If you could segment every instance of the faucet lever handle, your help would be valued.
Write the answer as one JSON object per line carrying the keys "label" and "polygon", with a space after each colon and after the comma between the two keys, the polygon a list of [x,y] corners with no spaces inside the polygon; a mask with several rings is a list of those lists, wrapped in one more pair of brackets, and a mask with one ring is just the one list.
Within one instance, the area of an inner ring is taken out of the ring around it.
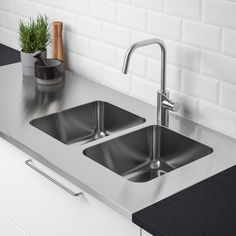
{"label": "faucet lever handle", "polygon": [[170,99],[165,95],[163,93],[163,97],[162,106],[171,111],[176,112],[179,110],[180,106],[181,105],[177,102],[175,102]]}

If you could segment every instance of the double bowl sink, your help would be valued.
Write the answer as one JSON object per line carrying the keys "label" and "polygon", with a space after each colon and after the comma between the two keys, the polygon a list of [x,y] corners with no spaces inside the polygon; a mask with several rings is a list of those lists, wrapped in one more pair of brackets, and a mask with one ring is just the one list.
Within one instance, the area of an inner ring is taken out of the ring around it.
{"label": "double bowl sink", "polygon": [[106,139],[107,136],[111,136],[116,133],[144,123],[145,119],[109,103],[101,101],[97,101],[49,115],[32,120],[31,125],[63,143],[67,145],[75,143],[82,145],[100,139],[105,141],[87,148],[83,152],[85,156],[100,164],[121,176],[133,182],[144,182],[149,181],[164,174],[201,158],[212,153],[212,148],[182,135],[164,127],[156,125],[145,127],[115,138]]}

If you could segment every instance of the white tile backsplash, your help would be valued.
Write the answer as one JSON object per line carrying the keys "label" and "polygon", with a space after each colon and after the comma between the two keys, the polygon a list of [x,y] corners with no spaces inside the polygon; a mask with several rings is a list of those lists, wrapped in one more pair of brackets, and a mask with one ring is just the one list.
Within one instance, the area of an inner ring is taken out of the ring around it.
{"label": "white tile backsplash", "polygon": [[6,1],[4,0],[2,2],[1,0],[0,6],[2,10],[10,11],[14,11],[14,0],[10,0]]}
{"label": "white tile backsplash", "polygon": [[5,26],[6,24],[5,20],[6,16],[6,14],[4,14],[1,10],[0,13],[0,26]]}
{"label": "white tile backsplash", "polygon": [[137,6],[138,7],[149,9],[153,11],[163,11],[164,9],[164,0],[150,0],[146,1],[142,0],[133,0],[133,5]]}
{"label": "white tile backsplash", "polygon": [[[88,13],[89,9],[89,0],[66,0],[66,4],[64,4],[63,8],[64,6],[66,10],[78,13],[82,13],[84,14]],[[64,3],[64,0],[60,0],[63,2]],[[57,3],[58,0],[56,0]]]}
{"label": "white tile backsplash", "polygon": [[236,57],[236,31],[235,31],[228,29],[223,29],[222,34],[222,50],[224,54],[234,57]]}
{"label": "white tile backsplash", "polygon": [[217,25],[222,27],[231,28],[235,30],[236,30],[236,4],[232,2],[228,2],[223,0],[203,0],[203,18],[204,22],[211,24]]}
{"label": "white tile backsplash", "polygon": [[224,56],[219,54],[213,53],[206,51],[202,51],[201,56],[202,68],[202,72],[207,75],[210,76],[215,77],[223,81],[229,82],[233,84],[236,84],[236,58],[232,58],[227,56]]}
{"label": "white tile backsplash", "polygon": [[162,39],[165,43],[167,48],[167,85],[172,97],[180,102],[182,106],[178,114],[182,116],[236,138],[236,19],[236,1],[228,0],[106,0],[12,0],[6,1],[2,0],[0,4],[0,42],[18,49],[18,23],[20,19],[26,20],[31,16],[35,16],[39,13],[48,15],[49,21],[60,20],[64,22],[64,41],[65,51],[68,68],[76,73],[134,97],[150,103],[156,106],[156,92],[160,85],[160,50],[156,45],[136,50],[131,60],[130,75],[123,76],[120,72],[126,50],[133,42],[145,39],[157,37]]}
{"label": "white tile backsplash", "polygon": [[127,94],[131,93],[130,92],[130,76],[121,74],[119,69],[114,69],[113,67],[107,66],[103,66],[103,84],[110,87]]}
{"label": "white tile backsplash", "polygon": [[119,26],[112,24],[104,23],[103,26],[103,40],[106,42],[121,48],[126,48],[129,46],[130,42],[130,30],[124,27]]}
{"label": "white tile backsplash", "polygon": [[[90,38],[101,39],[102,37],[102,22],[86,17],[82,16],[78,16],[75,23],[74,24],[76,28],[76,32],[79,34],[86,36]],[[75,44],[77,43],[75,42],[74,42]]]}
{"label": "white tile backsplash", "polygon": [[116,5],[113,3],[106,0],[90,0],[90,15],[93,17],[99,18],[100,19],[109,21],[114,22],[115,22],[116,16]]}
{"label": "white tile backsplash", "polygon": [[[180,68],[169,64],[166,69],[167,71],[167,87],[178,91],[180,87]],[[148,59],[147,66],[147,78],[151,80],[160,84],[161,74],[161,62],[158,60]]]}
{"label": "white tile backsplash", "polygon": [[200,100],[199,107],[199,122],[204,125],[217,131],[222,132],[230,136],[235,137],[236,137],[236,113],[233,112],[208,103],[201,101]]}
{"label": "white tile backsplash", "polygon": [[149,103],[153,105],[156,105],[156,98],[158,89],[160,89],[160,88],[159,84],[152,82],[137,76],[132,75],[131,78],[131,95],[139,99]]}
{"label": "white tile backsplash", "polygon": [[225,83],[221,83],[220,90],[220,105],[225,108],[236,112],[236,86],[234,86],[231,84]]}
{"label": "white tile backsplash", "polygon": [[175,40],[179,40],[181,36],[181,19],[179,18],[168,16],[162,14],[151,12],[148,15],[148,27],[147,29],[148,33],[153,34],[157,36],[171,39]]}
{"label": "white tile backsplash", "polygon": [[[117,6],[117,22],[118,24],[132,28],[133,28],[144,31],[146,29],[147,19],[147,13],[145,10],[138,8],[133,7],[126,5],[121,4]],[[96,1],[98,0],[94,0]]]}
{"label": "white tile backsplash", "polygon": [[220,28],[213,26],[200,23],[197,22],[184,20],[183,23],[183,42],[191,44],[198,47],[207,49],[209,50],[218,51],[220,47],[220,42],[221,32]]}
{"label": "white tile backsplash", "polygon": [[182,85],[182,91],[190,95],[201,99],[215,104],[218,104],[219,84],[219,80],[213,79],[209,77],[196,73],[191,72],[189,71],[183,70],[181,79]]}
{"label": "white tile backsplash", "polygon": [[166,9],[167,13],[179,16],[183,18],[187,18],[195,20],[199,20],[201,15],[201,0],[166,0]]}
{"label": "white tile backsplash", "polygon": [[33,14],[33,6],[31,1],[23,0],[15,0],[14,5],[14,13],[18,13],[16,14],[26,17],[31,17]]}
{"label": "white tile backsplash", "polygon": [[[76,53],[79,54],[83,55],[88,56],[89,52],[89,41],[86,37],[77,35],[77,34],[67,31],[66,31],[64,35],[64,42],[65,46],[63,47],[68,50]],[[77,42],[76,44],[73,42]]]}
{"label": "white tile backsplash", "polygon": [[16,31],[18,30],[19,20],[23,20],[23,18],[15,15],[16,14],[11,13],[7,13],[6,15],[5,13],[5,22],[6,28],[7,28],[11,30]]}
{"label": "white tile backsplash", "polygon": [[99,42],[94,40],[90,40],[89,47],[89,55],[92,59],[97,60],[103,63],[113,66],[115,66],[116,60],[116,48],[107,44]]}

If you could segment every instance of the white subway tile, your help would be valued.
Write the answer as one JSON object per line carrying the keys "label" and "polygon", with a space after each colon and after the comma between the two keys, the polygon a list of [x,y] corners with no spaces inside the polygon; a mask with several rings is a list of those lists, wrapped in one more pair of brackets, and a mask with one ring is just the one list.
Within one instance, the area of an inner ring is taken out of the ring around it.
{"label": "white subway tile", "polygon": [[16,15],[9,13],[7,14],[6,15],[5,21],[6,23],[6,27],[11,30],[18,32],[19,24],[20,20],[25,21],[23,20],[27,21],[24,18],[16,16]]}
{"label": "white subway tile", "polygon": [[[179,90],[180,88],[180,68],[173,66],[168,64],[167,66],[166,73],[167,87],[175,90]],[[154,81],[155,82],[160,83],[161,69],[161,65],[160,61],[155,60],[151,59],[148,59],[147,68],[147,78]]]}
{"label": "white subway tile", "polygon": [[158,84],[139,77],[137,76],[132,75],[131,78],[131,95],[141,100],[151,104],[155,106],[157,105],[157,92],[159,89],[160,88]]}
{"label": "white subway tile", "polygon": [[0,35],[1,35],[0,39],[0,43],[4,44],[10,47],[17,48],[16,39],[16,33],[14,31],[8,30],[4,28],[1,28],[0,26]]}
{"label": "white subway tile", "polygon": [[223,133],[232,137],[236,137],[236,114],[232,112],[215,105],[200,101],[199,108],[199,122],[203,125],[210,128]]}
{"label": "white subway tile", "polygon": [[225,29],[223,29],[222,34],[222,50],[224,54],[231,56],[236,57],[236,31]]}
{"label": "white subway tile", "polygon": [[80,75],[86,78],[96,80],[100,80],[102,77],[102,65],[99,63],[95,61],[89,59],[85,57],[79,56],[76,54],[70,52],[66,52],[66,59],[68,68],[75,73]]}
{"label": "white subway tile", "polygon": [[76,27],[76,32],[83,35],[97,39],[101,39],[102,37],[102,23],[99,21],[95,20],[85,17],[80,16],[77,18]]}
{"label": "white subway tile", "polygon": [[66,31],[65,30],[64,37],[64,45],[66,49],[72,52],[83,55],[88,56],[89,40],[87,38],[79,36],[74,33],[73,33]]}
{"label": "white subway tile", "polygon": [[182,91],[192,96],[197,97],[206,101],[216,104],[218,103],[219,85],[219,81],[203,75],[183,70],[182,72],[181,83]]}
{"label": "white subway tile", "polygon": [[204,22],[224,27],[229,28],[236,29],[236,3],[218,0],[204,0],[203,3],[203,16]]}
{"label": "white subway tile", "polygon": [[35,0],[38,2],[45,5],[56,6],[54,7],[63,8],[64,10],[65,6],[65,1],[63,0],[49,0],[51,1],[45,0]]}
{"label": "white subway tile", "polygon": [[0,26],[4,26],[5,24],[5,20],[6,16],[4,12],[2,11],[0,11]]}
{"label": "white subway tile", "polygon": [[48,21],[51,22],[54,20],[53,17],[53,8],[50,6],[49,6],[42,4],[34,2],[32,3],[33,5],[33,15],[36,16],[39,14],[44,15],[46,15],[48,17]]}
{"label": "white subway tile", "polygon": [[176,114],[181,116],[185,118],[193,121],[198,122],[199,106],[199,101],[198,99],[187,95],[176,91],[170,90],[170,98],[174,101],[179,103],[180,104],[180,108],[179,110]]}
{"label": "white subway tile", "polygon": [[90,40],[89,47],[89,53],[90,57],[103,63],[110,65],[115,66],[116,62],[116,48],[111,46],[107,44],[101,43],[97,41]]}
{"label": "white subway tile", "polygon": [[216,51],[219,49],[220,45],[220,39],[221,35],[220,32],[220,28],[204,24],[191,21],[183,21],[183,41],[190,44],[203,48]]}
{"label": "white subway tile", "polygon": [[110,1],[122,3],[131,3],[131,0],[110,0]]}
{"label": "white subway tile", "polygon": [[74,53],[67,51],[65,51],[65,57],[66,65],[67,69],[77,74],[79,74],[78,67],[78,55]]}
{"label": "white subway tile", "polygon": [[0,9],[9,11],[13,11],[14,7],[14,0],[1,0]]}
{"label": "white subway tile", "polygon": [[99,63],[95,61],[90,60],[86,58],[78,56],[77,58],[78,58],[77,62],[78,66],[78,74],[80,74],[82,76],[86,77],[90,79],[96,80],[100,80],[102,77],[102,65]]}
{"label": "white subway tile", "polygon": [[229,82],[235,84],[236,84],[236,59],[218,54],[205,51],[202,51],[201,56],[202,71],[204,74],[218,78],[223,81]]}
{"label": "white subway tile", "polygon": [[114,22],[116,17],[116,5],[113,3],[107,0],[90,0],[90,12],[91,16],[101,19],[109,21]]}
{"label": "white subway tile", "polygon": [[190,46],[184,45],[186,44],[175,43],[171,41],[166,41],[167,51],[167,59],[169,63],[176,65],[183,68],[197,72],[200,70],[200,50],[197,48]]}
{"label": "white subway tile", "polygon": [[118,24],[133,28],[140,30],[146,30],[147,14],[148,13],[144,10],[126,5],[122,4],[119,4],[117,7],[117,22]]}
{"label": "white subway tile", "polygon": [[[146,77],[147,66],[147,62],[146,57],[143,56],[136,53],[135,52],[132,56],[130,63],[129,69],[129,73],[130,72],[137,75],[144,77]],[[118,50],[117,53],[117,65],[119,69],[121,69],[123,65],[124,60],[126,51],[124,50]]]}
{"label": "white subway tile", "polygon": [[236,86],[235,86],[231,84],[225,83],[221,83],[220,86],[220,104],[221,106],[233,111],[236,112]]}
{"label": "white subway tile", "polygon": [[198,20],[200,19],[201,11],[201,0],[166,0],[166,7],[167,13],[182,17],[191,19]]}
{"label": "white subway tile", "polygon": [[119,47],[128,47],[130,43],[130,30],[126,28],[110,24],[105,23],[104,25],[103,23],[103,40],[106,42]]}
{"label": "white subway tile", "polygon": [[27,1],[23,0],[15,0],[14,5],[14,12],[19,15],[26,17],[32,17],[33,13],[33,7],[32,2]]}
{"label": "white subway tile", "polygon": [[129,94],[130,90],[130,77],[131,76],[122,74],[120,70],[107,66],[103,66],[103,83],[107,86],[111,87],[122,92]]}
{"label": "white subway tile", "polygon": [[89,0],[66,0],[66,5],[64,1],[64,6],[67,10],[79,13],[84,13],[82,14],[88,13],[89,9]]}
{"label": "white subway tile", "polygon": [[152,12],[149,12],[148,17],[148,32],[155,35],[175,40],[179,40],[181,36],[181,20],[178,18]]}
{"label": "white subway tile", "polygon": [[139,7],[152,10],[153,11],[163,11],[164,9],[164,0],[147,0],[149,1],[141,0],[133,0],[133,4],[138,7]]}

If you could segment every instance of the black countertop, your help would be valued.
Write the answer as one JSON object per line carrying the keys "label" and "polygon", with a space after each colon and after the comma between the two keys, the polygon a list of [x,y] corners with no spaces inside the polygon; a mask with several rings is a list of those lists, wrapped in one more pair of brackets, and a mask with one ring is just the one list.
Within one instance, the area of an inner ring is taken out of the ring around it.
{"label": "black countertop", "polygon": [[0,44],[0,66],[3,66],[9,64],[16,63],[20,61],[20,52],[16,50],[6,46],[2,44]]}
{"label": "black countertop", "polygon": [[236,166],[234,166],[218,174],[191,187],[150,206],[134,214],[133,215],[133,222],[153,235],[158,236],[236,236]]}

